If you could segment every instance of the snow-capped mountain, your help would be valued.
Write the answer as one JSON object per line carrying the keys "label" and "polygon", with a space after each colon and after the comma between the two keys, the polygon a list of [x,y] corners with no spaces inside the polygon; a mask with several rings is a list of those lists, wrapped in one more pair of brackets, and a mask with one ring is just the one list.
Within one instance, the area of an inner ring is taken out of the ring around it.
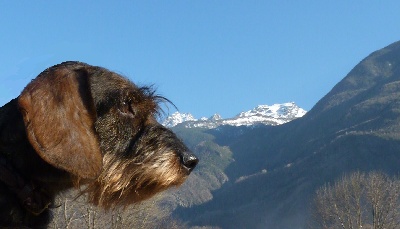
{"label": "snow-capped mountain", "polygon": [[194,118],[192,114],[188,113],[182,113],[176,112],[166,118],[161,124],[167,127],[172,127],[184,122],[192,121],[196,121],[198,120]]}
{"label": "snow-capped mountain", "polygon": [[249,126],[257,124],[273,125],[280,125],[286,123],[295,119],[301,117],[306,114],[305,110],[297,106],[294,102],[289,102],[291,103],[275,104],[271,106],[265,105],[260,105],[249,111],[243,112],[232,118],[223,119],[219,114],[215,114],[209,118],[204,118],[197,119],[193,117],[190,113],[182,113],[176,112],[170,116],[165,119],[162,124],[167,127],[173,127],[181,123],[187,128],[199,127],[212,129],[222,125],[241,126]]}

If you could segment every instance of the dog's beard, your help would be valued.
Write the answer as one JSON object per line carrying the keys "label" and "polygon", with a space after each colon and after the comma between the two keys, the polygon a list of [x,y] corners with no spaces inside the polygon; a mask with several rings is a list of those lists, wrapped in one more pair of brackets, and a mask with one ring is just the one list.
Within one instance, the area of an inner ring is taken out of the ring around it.
{"label": "dog's beard", "polygon": [[105,155],[103,161],[103,171],[95,182],[91,183],[88,188],[89,198],[92,203],[107,208],[119,206],[125,206],[145,200],[166,189],[173,186],[178,186],[182,184],[188,175],[181,167],[180,160],[176,153],[168,150],[167,152],[157,153],[158,157],[153,155],[140,162],[135,160],[116,158],[115,156],[108,154]]}

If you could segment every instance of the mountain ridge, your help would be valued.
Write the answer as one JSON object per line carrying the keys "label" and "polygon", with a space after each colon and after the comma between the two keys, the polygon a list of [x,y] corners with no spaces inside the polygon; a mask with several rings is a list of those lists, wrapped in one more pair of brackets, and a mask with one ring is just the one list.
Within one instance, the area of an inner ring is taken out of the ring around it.
{"label": "mountain ridge", "polygon": [[[192,149],[196,153],[196,148],[213,143],[231,150],[229,164],[224,166],[223,172],[227,178],[220,188],[215,189],[207,202],[187,208],[179,208],[174,211],[174,215],[193,226],[212,226],[222,228],[306,228],[310,214],[312,199],[316,189],[330,182],[345,174],[355,171],[367,172],[377,170],[393,175],[398,175],[400,170],[400,42],[396,42],[367,56],[358,64],[304,116],[282,125],[270,126],[261,125],[254,128],[243,126],[221,126],[215,129],[195,130],[210,135],[208,140],[198,140],[193,128],[173,127],[186,142],[190,138]],[[207,161],[211,168],[219,168],[219,160]],[[212,155],[216,157],[227,158],[222,151]],[[199,156],[206,158],[210,155],[208,150]],[[199,185],[193,189],[202,189]],[[200,169],[199,174],[205,172]]]}
{"label": "mountain ridge", "polygon": [[287,103],[268,105],[259,105],[251,110],[242,112],[232,118],[223,118],[217,113],[209,118],[203,117],[197,120],[191,113],[184,113],[176,112],[166,118],[162,123],[165,126],[171,128],[180,125],[184,126],[186,128],[193,128],[197,127],[211,129],[224,125],[235,126],[249,126],[261,124],[274,126],[277,125],[281,125],[306,115],[306,111],[298,106],[293,102],[289,102]]}

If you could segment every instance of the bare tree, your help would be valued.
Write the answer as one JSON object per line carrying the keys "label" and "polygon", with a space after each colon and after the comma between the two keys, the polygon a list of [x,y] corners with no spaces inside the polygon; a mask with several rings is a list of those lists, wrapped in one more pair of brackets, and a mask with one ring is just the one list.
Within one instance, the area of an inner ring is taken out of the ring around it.
{"label": "bare tree", "polygon": [[77,211],[78,206],[74,204],[74,202],[70,200],[70,198],[66,196],[61,196],[57,198],[57,202],[60,205],[52,209],[52,214],[54,219],[52,221],[49,228],[66,229],[71,229],[75,228],[74,223],[79,221],[82,220],[83,216],[79,216],[79,211]]}
{"label": "bare tree", "polygon": [[371,173],[369,176],[367,188],[367,201],[369,202],[371,214],[373,229],[392,229],[399,228],[400,224],[400,213],[399,206],[400,184],[399,180],[391,179],[387,175],[380,173]]}
{"label": "bare tree", "polygon": [[125,208],[117,208],[106,211],[86,203],[86,198],[73,191],[64,193],[57,198],[57,207],[52,209],[53,219],[49,228],[60,229],[79,229],[83,228],[92,229],[102,228],[107,229],[116,229],[135,228],[139,229],[144,228],[164,228],[179,229],[186,228],[185,224],[175,219],[170,216],[172,210],[163,203],[164,195],[159,195],[150,200]]}
{"label": "bare tree", "polygon": [[328,183],[317,190],[313,205],[313,218],[311,223],[311,227],[316,228],[338,228],[349,229],[362,228],[385,229],[400,228],[400,183],[398,179],[391,178],[384,174],[379,172],[373,172],[366,174],[356,172],[348,176],[344,175],[332,185]]}

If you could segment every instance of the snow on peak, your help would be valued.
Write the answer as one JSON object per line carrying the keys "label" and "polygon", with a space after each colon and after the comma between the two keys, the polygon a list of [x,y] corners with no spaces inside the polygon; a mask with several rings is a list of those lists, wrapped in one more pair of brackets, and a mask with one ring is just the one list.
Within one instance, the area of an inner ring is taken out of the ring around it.
{"label": "snow on peak", "polygon": [[217,114],[215,114],[209,118],[209,120],[216,121],[221,120],[222,119],[221,115],[220,115],[216,113]]}
{"label": "snow on peak", "polygon": [[241,118],[255,116],[263,116],[275,118],[279,119],[280,118],[289,118],[302,117],[306,112],[305,110],[297,106],[294,102],[289,102],[291,103],[275,104],[270,106],[266,105],[260,105],[249,111],[243,112],[236,116],[236,118]]}
{"label": "snow on peak", "polygon": [[188,113],[181,113],[177,111],[176,112],[166,118],[162,123],[162,125],[169,127],[172,127],[184,122],[191,121],[196,121],[198,120],[194,118],[192,114]]}
{"label": "snow on peak", "polygon": [[280,125],[286,123],[295,119],[301,117],[306,114],[305,110],[297,106],[294,102],[289,102],[291,103],[275,104],[270,106],[268,105],[260,105],[249,111],[243,112],[232,118],[224,119],[218,114],[215,114],[209,118],[202,118],[198,120],[194,118],[192,114],[186,113],[182,113],[176,112],[170,116],[162,123],[164,126],[171,127],[175,126],[181,123],[183,123],[186,128],[199,127],[212,129],[217,127],[221,125],[242,126],[244,125],[247,126],[258,124],[273,125]]}

